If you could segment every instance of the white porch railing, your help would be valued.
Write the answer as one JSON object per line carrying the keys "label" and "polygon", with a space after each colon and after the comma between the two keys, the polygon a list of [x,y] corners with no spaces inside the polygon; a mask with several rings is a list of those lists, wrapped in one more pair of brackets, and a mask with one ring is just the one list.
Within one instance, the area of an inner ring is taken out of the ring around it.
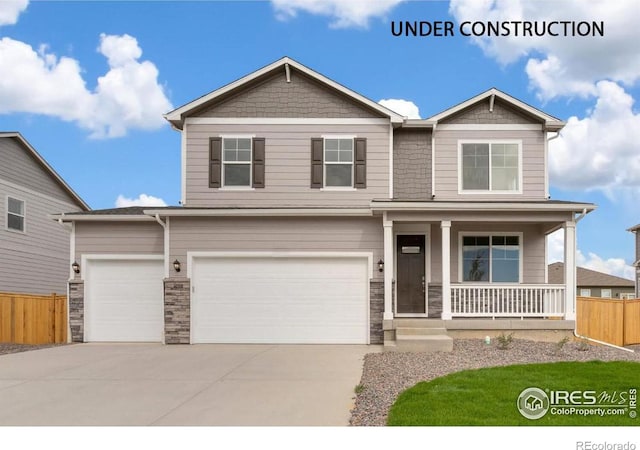
{"label": "white porch railing", "polygon": [[451,283],[451,317],[518,317],[522,318],[529,317],[564,317],[565,303],[565,285],[534,284],[522,285],[460,284]]}

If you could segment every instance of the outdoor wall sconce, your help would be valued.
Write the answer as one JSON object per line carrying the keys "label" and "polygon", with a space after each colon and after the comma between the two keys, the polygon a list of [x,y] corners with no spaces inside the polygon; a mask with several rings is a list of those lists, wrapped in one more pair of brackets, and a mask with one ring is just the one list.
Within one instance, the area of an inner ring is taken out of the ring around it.
{"label": "outdoor wall sconce", "polygon": [[384,270],[384,262],[381,258],[378,262],[378,268],[379,272],[383,272]]}
{"label": "outdoor wall sconce", "polygon": [[75,260],[71,266],[75,274],[79,274],[80,272],[80,266]]}
{"label": "outdoor wall sconce", "polygon": [[180,272],[181,270],[181,263],[177,259],[173,262],[173,266],[176,272]]}

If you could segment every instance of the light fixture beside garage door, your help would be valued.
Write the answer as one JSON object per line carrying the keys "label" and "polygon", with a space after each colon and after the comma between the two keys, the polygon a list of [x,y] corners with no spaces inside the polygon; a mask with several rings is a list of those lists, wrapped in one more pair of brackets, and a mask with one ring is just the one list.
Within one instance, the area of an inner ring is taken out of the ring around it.
{"label": "light fixture beside garage door", "polygon": [[173,263],[174,270],[177,272],[180,272],[181,270],[181,265],[180,261],[176,259]]}

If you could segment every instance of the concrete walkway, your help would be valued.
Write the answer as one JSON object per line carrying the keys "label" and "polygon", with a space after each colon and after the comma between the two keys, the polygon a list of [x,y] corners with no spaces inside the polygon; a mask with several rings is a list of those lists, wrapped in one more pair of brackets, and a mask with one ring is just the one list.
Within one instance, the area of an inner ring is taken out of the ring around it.
{"label": "concrete walkway", "polygon": [[364,354],[380,351],[380,346],[322,345],[197,345],[165,346],[154,344],[76,344],[66,346],[0,356],[0,425],[202,425],[207,426],[260,425],[347,425],[353,405],[354,387],[360,382]]}

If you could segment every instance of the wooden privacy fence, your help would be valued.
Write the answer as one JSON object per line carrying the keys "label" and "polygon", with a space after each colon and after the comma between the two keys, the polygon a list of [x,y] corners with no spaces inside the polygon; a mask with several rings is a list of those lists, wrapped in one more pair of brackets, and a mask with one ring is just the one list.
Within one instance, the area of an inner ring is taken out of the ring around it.
{"label": "wooden privacy fence", "polygon": [[66,296],[60,296],[53,294],[48,296],[5,293],[0,293],[0,342],[27,344],[63,343],[67,341],[67,323]]}
{"label": "wooden privacy fence", "polygon": [[617,300],[589,297],[577,297],[577,333],[583,336],[620,346],[640,344],[640,299],[624,300]]}

